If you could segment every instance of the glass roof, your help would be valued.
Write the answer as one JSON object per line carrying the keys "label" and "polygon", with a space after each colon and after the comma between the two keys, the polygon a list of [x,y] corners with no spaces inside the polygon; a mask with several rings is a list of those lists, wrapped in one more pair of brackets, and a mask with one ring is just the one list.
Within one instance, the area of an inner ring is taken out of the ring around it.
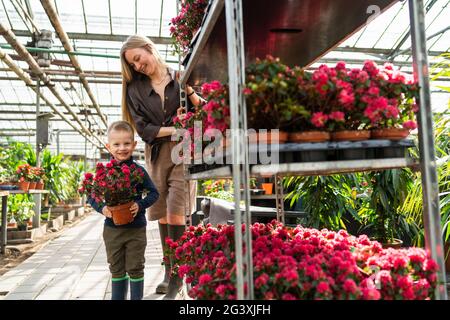
{"label": "glass roof", "polygon": [[[120,119],[121,86],[119,50],[127,35],[139,33],[153,38],[163,56],[174,69],[178,69],[178,56],[174,55],[169,32],[169,20],[176,15],[176,0],[98,0],[94,1],[80,0],[55,0],[56,10],[60,18],[62,27],[68,35],[82,69],[97,103],[110,122]],[[35,28],[52,30],[54,42],[52,48],[56,52],[51,54],[52,62],[50,67],[44,69],[55,84],[54,88],[82,122],[94,129],[104,129],[103,125],[91,100],[75,73],[68,56],[62,52],[64,48],[57,36],[40,0],[0,0],[0,24],[11,29],[21,44],[26,45],[31,39],[31,33]],[[406,72],[412,72],[411,66],[408,1],[399,1],[384,12],[377,14],[376,10],[369,23],[344,41],[336,48],[310,66],[314,69],[323,63],[333,65],[340,60],[347,61],[348,67],[361,67],[365,60],[372,59],[381,64],[389,60]],[[34,143],[36,94],[0,59],[0,143],[4,143],[7,137]],[[431,65],[437,62],[439,54],[450,50],[450,9],[449,0],[425,0],[427,45],[429,52],[429,61]],[[55,141],[48,148],[57,151],[56,135],[57,129],[66,131],[59,131],[59,150],[67,154],[84,154],[84,139],[60,118],[56,116],[50,121]],[[442,77],[432,83],[432,106],[435,111],[448,111],[449,93],[439,87],[449,87],[449,78]],[[0,37],[0,49],[11,57],[21,69],[28,71],[28,64],[19,58],[4,37]],[[68,111],[48,88],[42,87],[41,91],[50,102],[69,117]],[[53,112],[41,98],[41,112]],[[88,142],[88,154],[92,155],[95,150]],[[91,113],[86,121],[84,114],[86,106]],[[143,143],[139,140],[138,148],[143,150]]]}

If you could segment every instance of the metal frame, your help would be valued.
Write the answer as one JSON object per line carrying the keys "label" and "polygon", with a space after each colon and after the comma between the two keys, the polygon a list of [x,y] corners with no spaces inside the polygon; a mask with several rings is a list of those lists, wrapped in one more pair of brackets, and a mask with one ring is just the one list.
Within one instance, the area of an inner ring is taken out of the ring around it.
{"label": "metal frame", "polygon": [[[420,88],[420,102],[421,106],[418,117],[419,129],[420,159],[420,168],[422,175],[424,206],[424,216],[426,247],[431,256],[439,264],[438,279],[438,286],[435,293],[436,299],[441,300],[447,299],[445,272],[443,261],[443,248],[439,215],[439,204],[434,146],[432,115],[430,103],[430,94],[423,6],[422,0],[409,0],[409,4],[414,72],[419,82]],[[242,73],[244,69],[243,54],[241,0],[225,0],[228,58],[228,70],[230,89],[231,130],[246,129],[245,108],[245,102],[239,89],[243,85]],[[362,171],[400,167],[417,167],[418,163],[412,159],[406,158],[394,158],[357,161],[338,161],[318,163],[296,163],[271,166],[256,165],[252,167],[252,174],[264,176],[272,176],[276,174],[277,203],[282,189],[279,184],[280,178],[278,173],[302,173],[306,175],[316,175],[346,172]],[[244,186],[245,214],[245,219],[249,217],[248,206],[249,202],[248,181],[249,174],[247,152],[242,134],[232,134],[232,156],[233,162],[232,169],[228,166],[194,174],[187,174],[186,178],[195,180],[210,177],[226,177],[233,176],[235,187],[235,208],[239,208],[241,199],[240,184]],[[251,280],[253,273],[251,268],[247,268],[247,274],[243,274],[243,264],[251,265],[250,247],[243,256],[242,246],[248,243],[239,231],[235,235],[236,249],[237,281],[238,299],[252,299],[253,289],[250,285],[248,293],[244,296],[243,287],[244,283]],[[196,45],[183,80],[186,81],[198,58],[195,53],[197,49],[201,50],[202,44],[207,36],[203,35],[199,40],[200,44]],[[241,216],[236,209],[235,224],[241,226]],[[207,24],[205,28],[213,28]],[[277,214],[280,219],[283,217]]]}
{"label": "metal frame", "polygon": [[436,300],[447,300],[447,294],[444,259],[444,250],[442,238],[442,229],[440,224],[439,195],[438,183],[436,167],[432,116],[429,77],[424,18],[423,0],[409,0],[409,4],[414,73],[420,87],[420,105],[418,116],[420,162],[422,177],[423,202],[425,235],[425,242],[426,250],[437,263],[439,267],[438,276],[438,285],[435,291]]}

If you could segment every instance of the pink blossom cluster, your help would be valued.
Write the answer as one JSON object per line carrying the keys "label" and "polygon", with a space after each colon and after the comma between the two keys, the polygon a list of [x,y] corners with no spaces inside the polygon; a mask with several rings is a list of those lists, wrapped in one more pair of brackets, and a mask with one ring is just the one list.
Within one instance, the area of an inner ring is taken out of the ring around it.
{"label": "pink blossom cluster", "polygon": [[98,203],[105,201],[107,205],[112,206],[128,202],[134,198],[138,193],[137,189],[137,185],[143,182],[144,174],[143,170],[134,164],[129,166],[124,163],[120,164],[117,160],[113,159],[105,165],[101,162],[97,163],[95,175],[90,172],[85,173],[83,178],[82,185],[78,190],[80,194],[84,194],[93,199]]}
{"label": "pink blossom cluster", "polygon": [[178,53],[184,54],[187,53],[190,43],[196,31],[200,26],[209,0],[181,0],[181,8],[178,15],[171,19],[169,31],[173,39],[174,45]]}
{"label": "pink blossom cluster", "polygon": [[228,130],[230,126],[230,114],[229,99],[228,86],[222,84],[218,81],[211,81],[213,82],[202,84],[202,96],[208,101],[203,107],[203,111],[206,112],[206,118],[204,123],[204,127],[205,131],[212,129],[217,129],[224,134],[227,128]]}
{"label": "pink blossom cluster", "polygon": [[[437,264],[427,256],[424,250],[419,248],[397,249],[383,249],[379,242],[369,240],[367,236],[353,237],[343,230],[337,232],[299,227],[293,228],[286,227],[275,221],[267,224],[256,223],[251,226],[255,298],[291,300],[302,299],[357,299],[378,300],[405,299],[432,299],[437,281],[436,276]],[[178,241],[166,240],[169,254],[175,261],[174,271],[181,277],[186,276],[186,282],[191,284],[190,297],[198,299],[236,299],[236,289],[235,285],[236,273],[234,235],[234,225],[220,225],[215,228],[208,226],[190,227]]]}
{"label": "pink blossom cluster", "polygon": [[418,112],[415,100],[418,95],[418,86],[411,75],[395,70],[392,64],[386,64],[381,68],[373,61],[366,61],[363,68],[347,69],[345,62],[340,62],[334,67],[322,65],[308,77],[302,79],[298,84],[299,90],[305,93],[303,97],[307,100],[305,103],[311,113],[310,121],[313,128],[327,128],[332,131],[343,129],[381,128],[390,127],[402,127],[415,130],[416,126],[414,112]]}

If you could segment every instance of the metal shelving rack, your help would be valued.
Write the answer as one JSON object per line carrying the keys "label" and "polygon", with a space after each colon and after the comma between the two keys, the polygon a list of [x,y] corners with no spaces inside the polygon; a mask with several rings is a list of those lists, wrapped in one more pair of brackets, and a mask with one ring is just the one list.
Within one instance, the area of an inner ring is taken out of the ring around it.
{"label": "metal shelving rack", "polygon": [[[232,165],[185,175],[186,180],[195,180],[208,178],[233,177],[235,208],[240,208],[240,202],[244,199],[245,207],[242,215],[235,214],[235,225],[240,226],[245,223],[247,229],[244,236],[241,232],[235,232],[237,275],[237,299],[253,299],[253,269],[249,228],[251,215],[249,211],[250,197],[249,187],[249,176],[274,176],[278,179],[284,175],[320,175],[408,167],[419,167],[422,175],[425,239],[426,250],[439,265],[438,284],[435,293],[437,300],[447,300],[445,272],[440,220],[438,191],[430,94],[424,21],[423,0],[408,0],[409,4],[414,73],[420,85],[420,107],[418,115],[418,121],[420,161],[408,158],[394,158],[296,163],[287,163],[267,165],[249,165],[248,150],[244,134],[247,128],[245,99],[242,93],[245,79],[245,61],[251,61],[264,50],[272,50],[265,52],[262,56],[269,52],[282,57],[283,61],[288,64],[306,65],[310,64],[338,43],[357,27],[362,27],[359,15],[348,11],[348,6],[342,6],[342,1],[333,1],[321,0],[312,4],[299,1],[288,1],[296,9],[305,6],[323,5],[326,1],[332,8],[327,12],[331,24],[339,21],[338,14],[333,15],[332,10],[343,11],[355,19],[353,29],[345,25],[330,31],[330,41],[325,37],[320,37],[320,42],[313,45],[318,48],[313,54],[310,50],[297,61],[292,60],[299,56],[297,48],[292,49],[294,54],[282,46],[292,41],[285,37],[279,38],[281,44],[275,48],[266,46],[251,47],[244,51],[244,32],[243,5],[254,9],[252,15],[262,17],[269,12],[276,19],[282,18],[270,10],[273,4],[269,2],[264,4],[253,0],[212,0],[205,19],[186,64],[180,83],[184,86],[188,81],[195,85],[216,79],[223,81],[225,76],[229,77],[231,127],[231,151]],[[359,1],[353,11],[360,10],[361,6],[375,4],[385,9],[397,1],[393,0],[372,0],[367,2]],[[257,40],[270,42],[272,40],[260,34]],[[279,10],[284,14],[297,14],[291,10]],[[279,198],[283,189],[277,184],[276,189]],[[221,58],[229,63],[227,70],[222,64]],[[222,38],[226,34],[225,54]],[[283,7],[283,2],[277,2],[276,6]],[[249,287],[244,293],[244,283]],[[264,26],[270,24],[261,19]],[[251,45],[255,45],[255,39],[251,39]],[[222,12],[225,7],[225,21]],[[307,41],[317,41],[306,37]],[[239,192],[242,185],[244,193]],[[242,249],[247,248],[244,254]],[[283,218],[277,214],[278,219]]]}

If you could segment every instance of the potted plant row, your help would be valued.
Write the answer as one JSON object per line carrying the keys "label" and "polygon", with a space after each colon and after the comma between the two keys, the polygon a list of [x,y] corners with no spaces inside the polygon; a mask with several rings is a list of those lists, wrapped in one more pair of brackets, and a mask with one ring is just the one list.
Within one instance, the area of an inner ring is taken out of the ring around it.
{"label": "potted plant row", "polygon": [[415,101],[418,96],[418,86],[410,75],[395,70],[391,63],[380,67],[373,61],[366,61],[362,69],[348,69],[343,61],[332,67],[322,65],[312,73],[298,67],[290,68],[282,63],[278,58],[268,56],[262,60],[258,59],[246,69],[247,82],[244,91],[247,98],[247,104],[249,127],[272,129],[279,129],[289,134],[289,140],[295,142],[316,142],[332,140],[336,141],[351,140],[349,141],[365,140],[370,138],[399,140],[407,137],[410,131],[416,128],[415,115],[417,108]]}
{"label": "potted plant row", "polygon": [[[373,61],[367,61],[362,69],[348,69],[342,61],[334,67],[322,66],[312,73],[298,67],[291,68],[281,63],[278,58],[267,56],[264,60],[258,59],[246,69],[246,85],[243,92],[246,98],[248,127],[256,130],[256,135],[250,135],[250,142],[263,138],[269,143],[282,143],[288,140],[294,142],[316,142],[332,140],[337,141],[349,141],[366,140],[370,138],[396,140],[406,138],[411,130],[416,128],[415,115],[417,108],[415,101],[418,94],[418,86],[409,75],[396,71],[390,63],[380,67]],[[207,102],[190,113],[174,118],[176,127],[187,129],[187,134],[192,136],[194,132],[194,121],[202,122],[202,131],[197,132],[204,135],[211,129],[217,129],[224,135],[230,124],[230,111],[227,85],[216,81],[202,85],[202,93]],[[257,134],[260,129],[269,129],[269,135]],[[276,138],[270,137],[270,130],[278,130]]]}
{"label": "potted plant row", "polygon": [[45,175],[44,169],[40,167],[32,167],[27,163],[19,165],[16,170],[17,177],[17,184],[20,190],[26,191],[31,189],[42,190],[44,186],[43,180]]}

